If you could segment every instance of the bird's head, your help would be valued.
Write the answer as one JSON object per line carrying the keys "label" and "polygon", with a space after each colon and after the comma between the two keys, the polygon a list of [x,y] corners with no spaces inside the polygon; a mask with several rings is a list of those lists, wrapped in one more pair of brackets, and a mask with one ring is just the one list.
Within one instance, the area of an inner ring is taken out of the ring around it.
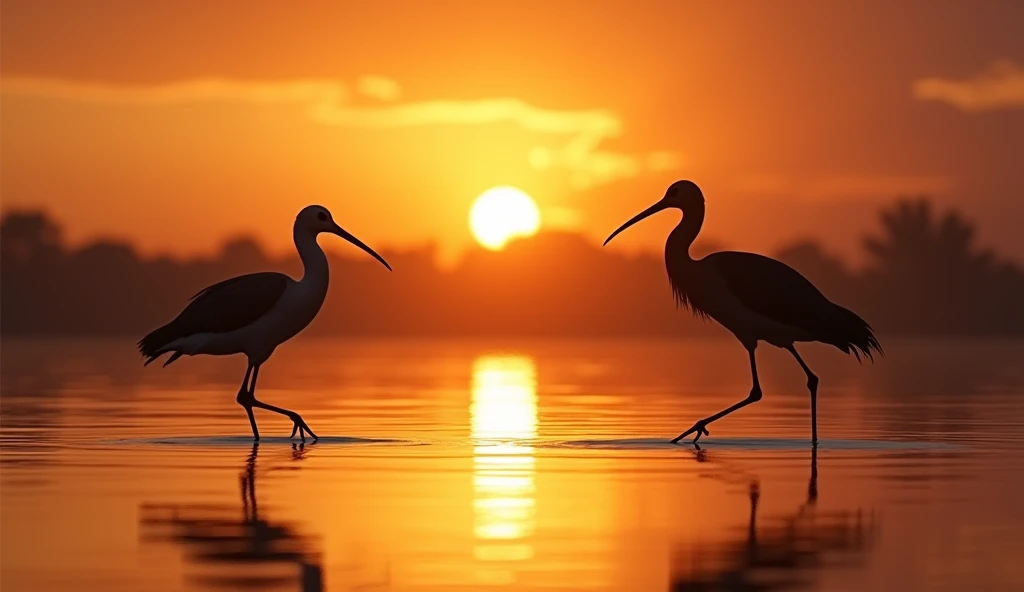
{"label": "bird's head", "polygon": [[390,265],[378,254],[374,250],[346,231],[335,222],[331,214],[325,207],[317,205],[311,205],[302,209],[297,216],[295,223],[295,231],[315,237],[321,233],[329,233],[337,235],[366,252],[377,260],[390,270]]}
{"label": "bird's head", "polygon": [[690,180],[679,180],[670,185],[662,199],[658,202],[632,218],[618,228],[604,241],[605,246],[617,235],[629,227],[656,213],[669,208],[679,208],[684,214],[688,211],[702,210],[704,206],[704,197],[699,187]]}

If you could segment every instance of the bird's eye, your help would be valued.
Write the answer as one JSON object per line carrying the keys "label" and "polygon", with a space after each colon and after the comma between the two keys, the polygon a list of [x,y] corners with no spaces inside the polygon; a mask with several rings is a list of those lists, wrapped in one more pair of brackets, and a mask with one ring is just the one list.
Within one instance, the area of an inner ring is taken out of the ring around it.
{"label": "bird's eye", "polygon": [[323,212],[319,212],[317,215],[318,220],[323,222],[327,220],[327,214]]}

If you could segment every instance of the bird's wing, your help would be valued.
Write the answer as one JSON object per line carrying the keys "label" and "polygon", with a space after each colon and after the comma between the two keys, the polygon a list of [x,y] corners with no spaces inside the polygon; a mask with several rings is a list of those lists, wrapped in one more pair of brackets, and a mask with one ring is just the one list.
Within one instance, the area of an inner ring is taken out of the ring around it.
{"label": "bird's wing", "polygon": [[175,321],[189,325],[190,330],[187,334],[203,332],[218,333],[234,331],[252,323],[269,311],[278,301],[285,291],[290,280],[288,276],[275,272],[261,272],[234,277],[212,285],[202,290],[192,297],[192,301]]}
{"label": "bird's wing", "polygon": [[234,331],[250,324],[268,312],[279,300],[292,280],[286,275],[274,272],[260,272],[231,278],[205,288],[192,297],[191,302],[174,320],[145,336],[139,343],[139,349],[146,357],[154,357],[166,345],[178,339],[200,333],[222,333]]}
{"label": "bird's wing", "polygon": [[814,332],[821,326],[819,316],[828,315],[830,302],[813,284],[797,271],[782,262],[757,254],[731,251],[712,253],[700,261],[714,267],[726,284],[730,292],[747,308],[761,315],[786,325]]}

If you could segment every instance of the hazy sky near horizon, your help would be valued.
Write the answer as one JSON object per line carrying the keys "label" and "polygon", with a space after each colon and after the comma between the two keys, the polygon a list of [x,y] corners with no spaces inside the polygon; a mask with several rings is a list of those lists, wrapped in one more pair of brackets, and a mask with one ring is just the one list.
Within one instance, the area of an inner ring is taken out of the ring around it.
{"label": "hazy sky near horizon", "polygon": [[[519,186],[537,200],[546,227],[573,228],[599,241],[624,220],[657,200],[671,181],[689,177],[703,188],[709,205],[705,234],[728,247],[763,251],[810,236],[849,256],[873,224],[879,206],[902,194],[927,193],[978,221],[983,242],[1023,261],[1024,149],[1024,3],[1000,1],[813,2],[738,2],[728,6],[683,1],[353,2],[269,2],[4,0],[1,25],[2,208],[44,207],[59,218],[74,243],[99,236],[129,238],[147,252],[208,253],[230,235],[252,234],[276,250],[288,248],[293,215],[309,202],[327,205],[342,225],[371,245],[403,247],[436,240],[449,258],[473,242],[466,223],[472,199],[495,184]],[[623,249],[660,249],[675,216],[666,214],[615,239]]]}

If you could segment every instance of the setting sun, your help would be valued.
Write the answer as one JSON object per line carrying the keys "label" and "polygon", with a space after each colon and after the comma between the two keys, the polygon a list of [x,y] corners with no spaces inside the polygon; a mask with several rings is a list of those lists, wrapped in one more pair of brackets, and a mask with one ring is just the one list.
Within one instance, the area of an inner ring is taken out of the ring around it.
{"label": "setting sun", "polygon": [[491,250],[499,250],[512,238],[518,236],[529,236],[536,233],[540,225],[540,215],[535,201],[523,191],[513,187],[503,186],[492,188],[481,194],[475,201],[470,211],[469,222],[472,234],[481,245]]}

